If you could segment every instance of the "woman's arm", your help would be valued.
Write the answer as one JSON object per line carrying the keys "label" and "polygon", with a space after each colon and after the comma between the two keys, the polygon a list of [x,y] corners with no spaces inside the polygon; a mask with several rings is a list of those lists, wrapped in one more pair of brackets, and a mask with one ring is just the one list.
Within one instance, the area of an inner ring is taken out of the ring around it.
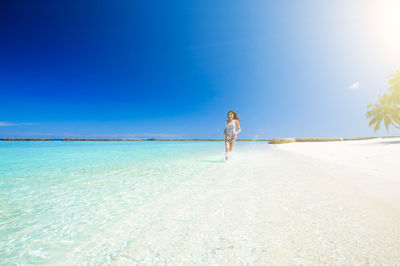
{"label": "woman's arm", "polygon": [[241,130],[240,125],[238,120],[235,121],[235,122],[238,129],[236,132],[237,135],[240,131],[241,133]]}

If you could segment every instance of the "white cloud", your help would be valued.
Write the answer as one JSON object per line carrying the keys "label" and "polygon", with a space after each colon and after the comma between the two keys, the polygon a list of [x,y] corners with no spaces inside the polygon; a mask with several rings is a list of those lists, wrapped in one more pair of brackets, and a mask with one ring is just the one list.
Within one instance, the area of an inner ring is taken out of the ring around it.
{"label": "white cloud", "polygon": [[13,124],[6,122],[0,122],[0,126],[10,126]]}
{"label": "white cloud", "polygon": [[354,82],[351,86],[347,87],[350,89],[358,89],[360,86],[360,82],[356,81],[358,82]]}
{"label": "white cloud", "polygon": [[38,125],[38,123],[18,123],[4,122],[0,122],[0,127],[11,126],[17,126],[32,125]]}

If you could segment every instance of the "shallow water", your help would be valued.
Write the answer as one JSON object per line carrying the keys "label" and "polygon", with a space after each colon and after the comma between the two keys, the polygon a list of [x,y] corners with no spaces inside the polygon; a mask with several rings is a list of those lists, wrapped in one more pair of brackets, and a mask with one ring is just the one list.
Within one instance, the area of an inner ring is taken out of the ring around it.
{"label": "shallow water", "polygon": [[400,211],[344,181],[351,175],[338,178],[302,157],[280,150],[279,146],[258,142],[238,142],[231,161],[224,162],[224,142],[0,142],[0,264],[7,265],[13,264],[28,265],[36,264],[59,265],[283,265],[291,264],[320,265],[366,264],[397,265],[400,257]]}
{"label": "shallow water", "polygon": [[[2,264],[42,264],[69,261],[75,263],[92,262],[96,264],[110,261],[140,234],[140,230],[147,229],[131,226],[125,231],[123,236],[118,232],[112,233],[120,223],[143,209],[146,204],[163,204],[159,199],[173,194],[179,186],[191,180],[200,178],[207,182],[207,172],[218,171],[223,172],[228,163],[224,160],[224,142],[58,142],[0,142],[0,256]],[[235,152],[268,147],[266,143],[238,143]],[[150,226],[153,216],[149,216],[140,221],[142,226]],[[98,243],[98,239],[113,244],[97,248],[92,245]]]}

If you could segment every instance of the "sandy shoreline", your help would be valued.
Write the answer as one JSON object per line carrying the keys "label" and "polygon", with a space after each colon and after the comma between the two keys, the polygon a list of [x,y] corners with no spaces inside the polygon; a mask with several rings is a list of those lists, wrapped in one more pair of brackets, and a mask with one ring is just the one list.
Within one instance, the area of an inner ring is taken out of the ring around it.
{"label": "sandy shoreline", "polygon": [[341,142],[309,143],[293,143],[286,145],[279,145],[279,149],[298,155],[335,178],[344,182],[350,186],[353,186],[375,197],[392,205],[400,210],[400,175],[398,169],[398,159],[400,155],[400,138],[379,138],[375,139]]}

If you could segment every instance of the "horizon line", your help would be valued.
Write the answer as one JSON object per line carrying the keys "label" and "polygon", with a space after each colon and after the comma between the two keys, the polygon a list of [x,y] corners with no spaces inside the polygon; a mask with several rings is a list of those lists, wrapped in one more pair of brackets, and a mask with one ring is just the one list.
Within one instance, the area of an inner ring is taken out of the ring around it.
{"label": "horizon line", "polygon": [[[0,141],[224,141],[224,139],[166,139],[144,138],[137,139],[131,138],[0,138]],[[355,140],[359,140],[379,138],[395,138],[400,136],[379,136],[375,137],[361,137],[345,138],[341,137],[337,138],[294,138],[288,137],[282,138],[260,139],[238,139],[235,141],[263,141],[282,140],[286,140],[290,139],[298,141],[332,141]]]}

